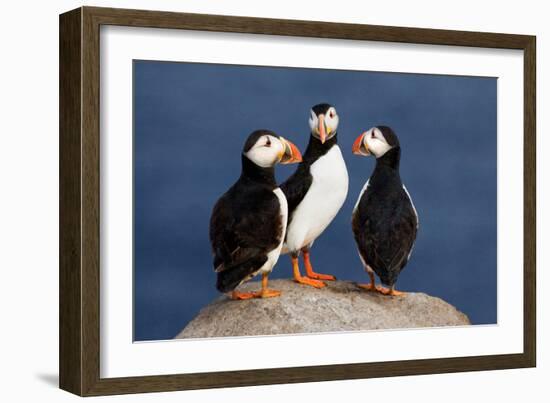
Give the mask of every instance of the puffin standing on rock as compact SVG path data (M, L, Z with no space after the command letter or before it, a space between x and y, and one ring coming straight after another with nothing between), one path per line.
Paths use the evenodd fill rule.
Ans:
M337 143L337 131L339 118L335 108L331 105L324 103L313 106L309 116L310 135L309 144L296 171L280 186L288 201L288 223L286 237L282 253L289 253L292 261L294 280L298 283L320 288L326 285L322 280L335 280L334 276L314 272L310 260L310 248L317 237L324 231L334 218L342 206L346 198L348 190L348 175L345 163ZM303 259L306 270L306 277L302 277L300 273L298 259L300 251L303 255Z
M376 158L376 166L371 176L362 189L352 214L352 228L361 260L370 277L370 284L360 284L361 287L371 291L377 291L386 295L398 296L405 293L397 291L394 287L400 273L409 261L417 233L419 223L417 213L411 198L400 177L399 169L401 150L398 139L392 129L386 126L377 126L361 134L354 143L352 150L354 154L367 156L373 154ZM382 283L390 288L376 286L374 272L378 275Z
M268 130L258 130L250 134L244 146L242 154L242 173L237 182L215 203L210 222L210 239L214 258L213 263L217 277L216 287L222 293L232 292L231 299L241 299L276 297L280 295L280 291L268 289L268 276L279 257L286 231L288 208L286 198L275 182L274 167L277 163L286 164L301 161L301 154L297 147L289 141ZM261 291L244 293L235 290L239 285L260 273L262 274Z

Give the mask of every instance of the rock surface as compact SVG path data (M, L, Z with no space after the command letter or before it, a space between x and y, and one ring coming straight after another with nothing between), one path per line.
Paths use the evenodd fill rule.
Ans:
M270 288L283 291L281 297L238 301L232 300L225 296L221 296L202 309L196 316L175 338L194 338L326 332L452 326L470 325L469 317L441 299L421 293L411 293L398 297L390 297L361 289L355 283L342 281L327 282L327 287L320 289L299 285L290 280L271 280L269 284ZM259 289L259 282L250 282L239 287L240 291Z

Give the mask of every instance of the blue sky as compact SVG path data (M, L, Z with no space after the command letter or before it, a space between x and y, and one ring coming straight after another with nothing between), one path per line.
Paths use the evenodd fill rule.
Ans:
M334 274L340 279L364 282L368 280L357 255L350 224L352 208L361 189L374 168L374 159L354 156L351 152L352 141L363 131L379 123L391 126L399 137L402 147L401 176L411 194L420 217L420 229L411 261L402 273L397 284L398 289L423 292L442 298L466 313L475 324L496 323L496 122L497 82L495 78L240 66L143 61L134 61L134 298L135 340L171 339L208 303L217 296L208 235L209 214L217 199L239 176L241 147L250 132L260 128L270 129L291 140L304 152L309 137L308 118L310 106L322 102L334 104L340 116L339 139L350 177L349 197L334 221L315 243L312 253L312 261L317 271ZM291 278L291 268L288 256L281 256L271 278ZM277 167L278 180L282 181L294 170L295 166Z

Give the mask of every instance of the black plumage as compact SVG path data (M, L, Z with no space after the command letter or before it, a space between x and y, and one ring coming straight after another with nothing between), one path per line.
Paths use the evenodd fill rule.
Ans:
M363 260L379 277L382 283L393 288L400 273L407 263L416 238L418 226L418 218L411 200L401 181L399 170L401 151L398 139L390 128L385 126L378 126L387 142L392 148L383 155L377 159L375 168L352 216L352 228L359 252Z
M228 292L234 290L238 285L254 276L268 260L268 253L273 250L281 243L284 225L282 221L280 203L273 190L277 188L273 167L263 168L255 164L244 155L262 135L269 134L276 136L273 132L257 131L250 136L244 146L242 158L242 173L236 183L218 200L213 209L210 224L210 239L214 256L213 264L217 275L216 287L221 292Z
M327 103L320 103L312 107L313 112L317 115L324 114L326 114L328 110L333 106Z

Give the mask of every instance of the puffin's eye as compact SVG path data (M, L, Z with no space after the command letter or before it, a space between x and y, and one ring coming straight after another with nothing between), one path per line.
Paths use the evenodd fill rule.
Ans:
M332 109L329 113L330 118L334 118L335 114L335 111L333 110Z
M266 147L270 147L271 145L271 141L268 137L265 145Z

